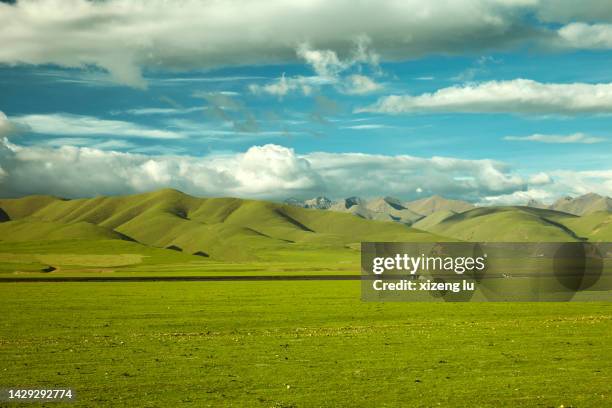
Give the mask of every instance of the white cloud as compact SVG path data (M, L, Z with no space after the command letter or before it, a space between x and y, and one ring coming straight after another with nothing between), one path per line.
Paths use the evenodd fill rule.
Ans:
M528 182L531 186L538 185L542 185L551 183L552 181L551 177L546 173L542 172L529 176Z
M139 108L129 109L123 112L125 113L136 116L161 115L171 115L186 114L196 112L203 112L205 109L205 107L176 108L166 108L154 107L152 108ZM120 112L115 112L114 110L113 114L122 113Z
M380 90L384 87L381 84L377 83L370 78L364 75L355 74L348 76L345 91L348 94L365 94L375 92Z
M421 185L427 185L429 189L456 196L460 195L476 198L480 192L503 193L525 187L525 181L513 174L502 164L488 160L475 161L436 157L428 159L409 156L390 156L359 154L313 153L299 156L291 149L276 145L253 146L244 153L196 157L192 156L144 155L106 151L89 147L63 146L59 148L17 146L5 140L0 145L0 164L6 173L1 186L4 194L13 195L32 193L48 193L65 196L84 196L96 194L115 194L141 191L170 186L192 193L206 195L227 195L247 197L282 198L296 194L325 193L334 196L395 194L411 196Z
M410 197L418 187L427 186L429 190L450 196L459 196L472 199L485 192L506 192L524 188L526 184L522 178L512 173L505 164L489 160L467 160L444 157L424 158L404 155L396 156L375 155L356 153L337 154L333 153L313 153L306 156L313 168L320 172L325 180L329 180L336 194L341 196L359 194L367 196L373 196L390 194L402 197Z
M541 189L530 189L525 191L516 191L509 194L505 194L486 197L479 203L485 205L525 205L531 200L543 203L549 203L556 198L554 194L549 191Z
M19 1L16 5L0 4L0 37L4 43L0 50L0 63L55 64L67 67L85 67L92 65L108 70L115 81L137 87L145 87L146 83L142 76L141 67L180 69L217 67L236 64L271 63L295 60L294 48L306 41L319 50L333 50L341 61L351 56L355 38L366 36L371 40L370 47L378 51L382 60L393 60L414 58L427 54L454 54L491 49L503 49L535 39L549 36L548 29L527 18L538 7L536 2L499 0L461 0L439 4L420 0L361 2L342 0L323 2L316 0L271 0L264 2L237 0L229 2L185 0L117 0L97 1L75 0ZM336 61L331 53L315 54L306 51L305 56L324 70L332 69Z
M13 131L13 127L11 123L9 121L6 115L1 111L0 112L0 137L4 137L9 135Z
M123 140L110 139L104 140L93 138L67 137L69 138L60 137L56 138L50 139L36 143L41 146L58 148L65 146L72 146L89 147L97 149L106 150L129 149L133 149L137 147L136 144Z
M612 24L596 24L572 23L562 27L558 31L560 46L582 49L608 49L612 48Z
M249 84L249 90L255 94L268 94L281 98L290 93L300 91L305 95L310 95L314 90L324 85L331 85L341 92L348 94L365 94L381 90L383 86L364 74L347 74L348 70L355 67L361 72L364 64L368 64L377 74L381 74L378 64L379 59L377 54L368 49L369 38L362 36L356 39L351 57L341 61L333 50L322 50L312 49L309 44L301 44L296 51L297 55L312 68L316 75L312 76L296 76L288 77L283 73L281 77L274 81L264 85L256 84Z
M508 136L504 137L504 140L513 141L525 141L555 144L590 144L599 143L607 140L604 138L592 136L582 133L575 133L568 135L558 135L536 134L525 136Z
M318 77L309 77L299 76L288 78L284 74L276 81L264 85L254 84L250 84L248 88L253 94L260 94L264 93L281 98L290 93L299 90L305 95L309 95L312 91L312 87L321 83Z
M360 109L358 111L376 112L394 114L420 112L445 112L490 113L543 114L561 114L565 115L607 113L612 113L612 83L597 84L577 83L562 84L558 83L542 83L525 79L494 81L443 88L431 93L425 93L417 96L405 95L393 95L382 98L372 106Z
M11 136L22 132L28 129L24 126L14 122L14 121L8 119L4 112L0 111L0 138Z
M300 155L292 149L277 145L253 146L243 153L214 154L205 156L169 155L122 153L90 147L64 146L57 148L45 146L18 146L5 139L0 139L0 190L4 196L17 196L27 194L52 194L69 197L91 196L97 194L121 194L146 191L166 187L172 187L197 195L283 199L293 195L304 196L323 194L336 198L358 195L367 197L389 195L405 198L414 198L424 191L450 197L497 204L523 204L531 198L543 201L569 194L575 195L593 192L612 196L612 171L554 171L523 176L515 173L505 164L490 160L468 160L445 157L424 158L404 155L392 156L354 153L312 153Z
M303 60L313 68L317 75L323 78L335 78L344 70L349 66L349 62L341 62L335 51L329 50L322 50L312 49L309 44L303 43L298 47L296 52L298 57Z
M178 139L183 137L183 135L174 131L157 129L142 126L134 123L117 120L108 120L95 117L60 113L55 113L51 114L33 114L13 117L13 122L27 127L30 132L49 135L79 136L96 135L106 135L116 137L129 137L162 139Z
M550 173L555 181L555 191L559 192L558 196L565 195L580 195L592 192L596 192L603 195L612 196L612 170L569 171L565 170L559 170Z
M365 124L361 125L353 125L341 127L341 129L362 130L380 129L385 128L390 128L391 126L380 124Z
M586 194L592 192L607 196L612 196L612 170L569 171L567 170L558 170L547 173L537 174L530 177L529 182L529 187L526 189L503 194L485 196L481 202L485 204L502 205L524 205L530 200L535 200L547 204L551 203L560 197L567 196L576 196Z
M57 149L45 147L25 147L12 144L5 139L0 142L0 165L6 173L0 184L2 194L8 196L36 193L44 193L70 197L87 196L98 194L117 194L144 191L170 186L201 195L268 197L277 195L282 197L295 191L306 191L322 184L318 174L310 168L308 160L298 156L290 149L275 145L255 146L244 153L201 157L164 155L158 156L115 152L86 147L63 146Z

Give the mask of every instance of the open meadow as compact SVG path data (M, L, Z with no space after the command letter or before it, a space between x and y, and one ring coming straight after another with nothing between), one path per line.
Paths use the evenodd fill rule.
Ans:
M74 387L78 398L68 406L255 406L270 407L315 406L483 406L600 407L612 404L612 344L612 305L608 303L372 303L360 302L359 282L312 281L308 282L188 282L4 283L0 285L0 305L3 317L0 327L1 381L4 385L38 387Z

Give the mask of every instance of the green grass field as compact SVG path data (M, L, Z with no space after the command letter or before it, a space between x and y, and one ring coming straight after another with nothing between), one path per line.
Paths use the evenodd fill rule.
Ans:
M478 208L464 213L433 214L421 222L422 231L396 223L365 220L352 215L305 209L260 201L229 199L199 199L171 190L131 196L68 200L42 196L0 201L6 219L0 223L0 279L21 279L25 282L0 282L0 387L73 387L78 399L70 407L161 406L234 406L289 407L334 406L489 407L493 406L592 407L612 406L612 302L532 303L371 303L360 301L360 281L174 282L27 282L28 278L266 275L359 275L361 241L427 242L460 240L491 241L609 241L611 226L609 212L580 217L554 211L515 207ZM609 299L609 292L599 291L588 299Z
M475 304L415 303L364 303L359 300L359 282L234 282L164 283L21 283L0 285L0 302L3 318L0 325L1 383L6 386L60 386L76 388L77 401L68 406L259 406L266 407L317 406L468 406L600 407L612 405L612 305L608 303L483 303Z

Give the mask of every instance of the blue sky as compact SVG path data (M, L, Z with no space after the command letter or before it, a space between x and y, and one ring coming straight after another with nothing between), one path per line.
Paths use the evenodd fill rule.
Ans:
M305 15L296 25L303 25L299 40L267 46L251 39L258 30L233 36L208 49L208 38L231 29L237 22L230 19L199 40L182 14L175 15L164 2L153 2L151 9L179 21L164 37L176 36L177 43L155 44L157 34L138 30L151 16L136 7L126 11L111 1L95 4L77 0L72 22L97 18L102 14L127 13L127 25L133 24L140 45L92 45L92 51L79 41L65 49L51 44L38 50L29 41L46 41L38 22L27 17L62 3L47 0L0 6L0 19L20 20L31 36L18 35L11 23L0 29L1 37L10 39L0 57L0 135L5 137L4 153L0 154L0 185L5 196L41 193L69 196L130 193L168 186L201 195L229 195L277 199L323 194L333 197L392 195L409 200L433 193L483 203L520 203L532 198L543 201L592 191L611 195L612 89L612 7L602 2L587 2L580 8L569 2L552 9L547 1L514 7L496 2L464 2L476 8L476 15L459 15L450 28L446 27L453 10L432 6L423 21L388 28L364 24L363 32L341 27L322 38ZM43 29L57 31L56 41L71 33L68 16L54 20ZM202 2L187 1L182 5L205 16L216 11ZM93 184L88 172L97 173L107 161L109 177ZM314 13L342 13L342 1L335 10L313 3ZM95 27L76 34L91 39L104 33ZM283 16L270 16L251 24L268 24ZM278 2L288 10L295 8L296 2ZM376 11L385 17L385 3ZM80 174L64 175L75 167ZM85 163L88 154L98 158ZM500 19L491 26L491 16Z

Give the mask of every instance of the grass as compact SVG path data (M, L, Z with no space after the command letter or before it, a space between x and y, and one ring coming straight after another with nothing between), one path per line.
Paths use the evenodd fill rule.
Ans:
M593 241L599 241L612 242L612 213L608 212L596 212L586 215L566 220L564 224L582 236L588 236Z
M259 255L260 260L253 262L226 262L187 254L173 250L151 247L132 242L120 240L102 240L98 241L76 240L60 240L56 241L41 241L0 243L0 276L17 275L21 278L105 275L105 277L120 276L130 276L136 274L153 276L182 275L265 275L304 274L314 275L323 274L359 274L360 253L358 247L348 247L338 248L322 246L312 243L293 248L273 250L269 248L262 249ZM40 272L49 265L57 269L52 272Z
M604 303L522 304L369 303L359 302L359 282L244 282L166 283L76 283L48 284L24 283L0 285L0 305L4 314L0 327L1 384L8 386L70 386L76 389L78 401L68 406L251 406L274 407L307 406L445 406L488 407L493 406L598 407L611 405L612 351L608 336L612 330L612 304Z

